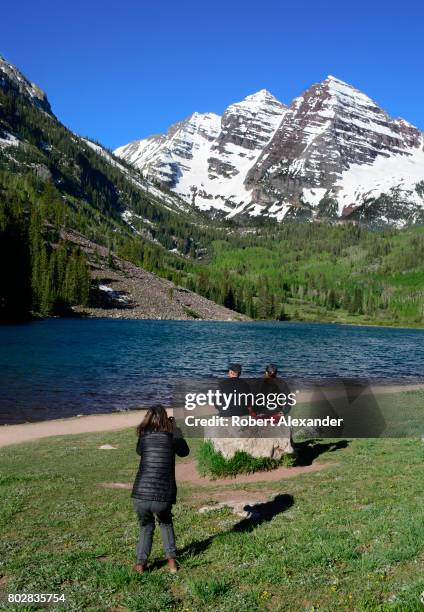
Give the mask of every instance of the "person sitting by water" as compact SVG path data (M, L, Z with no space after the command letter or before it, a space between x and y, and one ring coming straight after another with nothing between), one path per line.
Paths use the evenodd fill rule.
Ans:
M222 408L217 407L220 415L228 417L235 416L245 416L249 414L249 410L252 402L249 402L249 399L252 395L249 384L241 378L242 366L237 363L230 363L228 367L228 378L220 380L219 389L223 394L225 393L229 398L231 395L231 400L226 410L222 410Z
M267 417L274 416L278 417L283 413L287 413L289 409L289 405L287 402L286 406L276 405L275 398L279 395L284 395L287 399L290 392L288 385L284 380L278 377L278 368L275 364L271 363L265 367L263 380L259 386L257 395L258 401L256 401L251 414L254 416ZM259 397L264 399L259 405Z
M141 457L139 466L132 490L132 496L140 527L140 534L137 550L137 560L134 570L143 574L151 550L155 525L155 515L159 525L169 568L172 573L177 572L176 557L176 547L172 516L172 507L176 500L177 489L175 475L175 455L182 457L189 455L189 448L173 417L169 417L164 407L160 405L155 405L148 410L143 420L137 428L138 440L136 451Z

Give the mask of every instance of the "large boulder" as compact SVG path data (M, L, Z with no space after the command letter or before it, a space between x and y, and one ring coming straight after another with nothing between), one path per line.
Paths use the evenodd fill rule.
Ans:
M235 427L227 428L225 432L225 437L222 437L222 429L215 427L210 427L205 429L205 439L211 441L216 451L221 452L225 459L229 459L233 457L237 451L242 451L256 458L270 458L278 460L284 455L288 455L293 454L294 450L292 444L290 427L278 427L279 437L275 437L275 428L267 427Z
M260 439L232 438L213 438L211 440L216 451L221 453L227 459L232 458L237 451L242 451L256 458L270 458L278 460L284 455L293 454L293 447L290 438L264 438Z

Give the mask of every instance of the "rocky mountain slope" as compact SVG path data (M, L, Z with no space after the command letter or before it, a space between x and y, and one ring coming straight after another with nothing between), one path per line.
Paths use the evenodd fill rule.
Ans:
M0 87L5 90L8 91L16 87L20 94L24 95L36 107L53 116L51 107L46 95L36 84L29 81L16 67L9 63L0 56Z
M264 89L227 108L222 117L209 113L193 115L171 127L166 134L130 143L117 149L115 154L176 192L187 202L202 209L222 212L230 217L243 213L273 217L279 220L293 218L354 219L382 224L391 223L399 226L424 220L424 139L420 130L402 119L393 119L364 93L330 75L321 83L315 84L286 107Z
M113 257L113 267L111 267L107 249L99 246L75 231L65 231L62 236L72 243L79 245L87 254L95 287L93 291L91 307L75 307L74 311L87 316L115 318L190 320L194 319L232 321L249 320L246 316L219 305L199 295L117 257Z

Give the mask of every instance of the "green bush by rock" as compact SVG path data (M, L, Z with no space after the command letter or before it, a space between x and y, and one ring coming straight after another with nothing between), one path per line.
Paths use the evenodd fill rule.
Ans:
M281 459L263 458L256 458L243 451L237 451L232 458L226 459L221 453L215 450L211 441L204 441L200 446L198 454L198 470L201 475L216 478L231 476L244 473L251 473L259 471L266 471L274 469L281 466L291 467L294 463L294 457L285 454Z

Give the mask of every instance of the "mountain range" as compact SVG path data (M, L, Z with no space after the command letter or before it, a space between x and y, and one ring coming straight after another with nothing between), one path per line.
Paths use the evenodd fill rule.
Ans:
M246 216L275 218L279 221L293 219L353 220L374 225L389 225L400 226L424 221L424 137L420 130L403 119L393 119L369 97L354 87L331 75L322 82L314 85L286 106L266 90L262 90L227 108L222 116L212 113L195 113L171 126L166 133L131 142L116 149L115 154L142 172L144 176L171 190L193 207L228 217Z
M0 58L0 303L0 321L27 317L77 314L145 318L241 318L313 320L394 325L424 325L423 271L424 267L423 204L423 135L406 121L391 118L363 94L331 76L285 107L265 89L228 108L221 118L214 114L196 114L172 127L165 135L152 137L113 152L67 128L54 113L46 94L11 64Z

